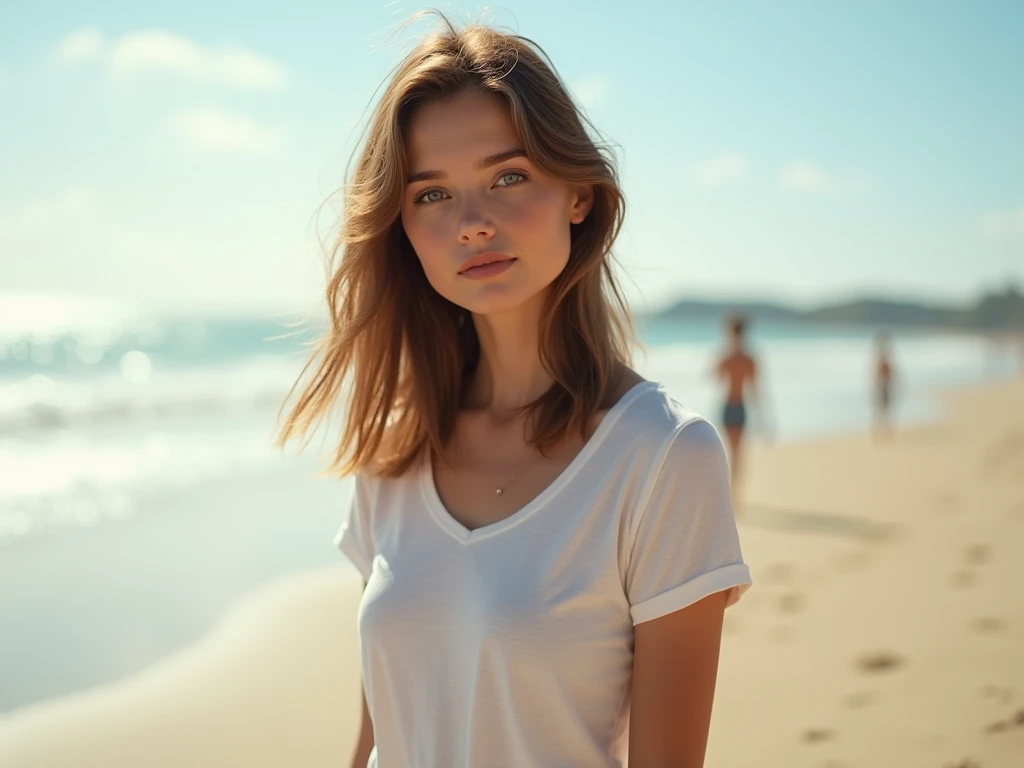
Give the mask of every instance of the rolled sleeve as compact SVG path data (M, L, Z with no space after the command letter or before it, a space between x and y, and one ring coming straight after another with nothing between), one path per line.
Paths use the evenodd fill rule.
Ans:
M626 588L632 622L636 624L666 615L718 592L728 591L727 606L736 603L751 584L749 569L743 560L730 494L728 464L722 442L713 426L698 417L681 426L671 439L654 476L636 526L626 580Z

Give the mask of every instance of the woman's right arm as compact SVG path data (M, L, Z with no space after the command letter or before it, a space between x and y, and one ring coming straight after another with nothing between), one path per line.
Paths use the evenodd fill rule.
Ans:
M352 762L352 768L366 768L370 754L374 746L374 737L373 728L364 694L362 694L362 718L358 741Z
M370 754L373 749L375 742L373 728L364 691L361 686L362 715L359 736L351 766L353 768L366 768ZM366 586L364 581L363 587L364 591Z

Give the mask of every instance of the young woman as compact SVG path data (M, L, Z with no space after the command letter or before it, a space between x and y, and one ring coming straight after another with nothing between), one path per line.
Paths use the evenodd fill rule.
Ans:
M346 194L339 260L328 289L332 327L305 372L281 439L307 432L341 399L346 409L334 469L355 476L354 503L336 542L366 580L359 613L365 715L354 765L402 768L624 766L700 766L706 749L724 611L750 583L730 505L728 472L722 444L712 426L629 368L631 324L611 271L610 250L623 218L623 200L609 154L595 143L562 83L531 42L481 26L445 28L427 38L400 63L378 104Z

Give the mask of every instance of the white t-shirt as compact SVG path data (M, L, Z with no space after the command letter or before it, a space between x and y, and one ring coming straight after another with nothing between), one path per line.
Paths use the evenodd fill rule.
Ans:
M641 382L610 409L580 453L547 490L509 517L471 532L447 513L436 490L429 460L397 480L357 474L352 511L335 541L367 581L358 614L364 688L377 742L369 768L454 768L623 766L627 759L634 625L672 612L725 589L732 605L751 583L748 568L743 562L729 493L727 463L720 438L710 423L676 403L657 382Z

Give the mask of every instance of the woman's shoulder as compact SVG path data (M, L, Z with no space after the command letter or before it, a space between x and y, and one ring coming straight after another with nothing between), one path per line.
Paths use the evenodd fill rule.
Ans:
M684 404L677 394L661 381L641 379L626 392L621 401L627 406L623 410L621 417L633 426L668 436L679 431L691 423L707 421L703 415Z
M613 431L631 454L652 456L673 447L675 451L696 451L717 450L722 443L715 427L702 414L687 406L663 382L652 380L642 380L623 396L624 406L619 414L617 426Z
M639 488L642 495L651 493L658 488L702 487L727 476L727 461L724 444L715 427L699 413L685 405L661 382L647 382L641 386L633 401L620 415L619 422L608 432L612 442L602 454L605 464L601 471L609 482L622 483Z

